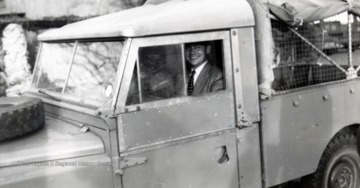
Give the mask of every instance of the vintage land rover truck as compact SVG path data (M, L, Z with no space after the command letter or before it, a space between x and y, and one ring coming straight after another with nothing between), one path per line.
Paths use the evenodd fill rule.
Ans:
M70 187L173 188L254 188L277 187L297 182L307 188L360 188L360 159L357 150L360 139L360 82L359 78L360 50L351 44L354 36L360 35L359 14L360 7L358 1L322 0L172 0L168 1L149 1L143 6L86 20L43 33L38 38L41 43L31 86L22 98L0 98L0 140L0 187L33 187L42 188ZM187 43L206 42L212 47L208 61L223 71L224 90L189 97L186 91L188 68L184 51ZM336 41L348 41L349 46L331 44L324 39L331 37ZM324 54L324 49L336 47L336 51Z

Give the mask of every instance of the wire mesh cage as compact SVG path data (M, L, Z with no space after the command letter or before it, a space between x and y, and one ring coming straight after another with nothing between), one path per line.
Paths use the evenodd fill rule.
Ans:
M328 19L304 24L296 29L291 28L285 24L276 20L272 20L272 25L273 47L275 68L273 69L274 75L274 81L272 85L273 89L277 92L319 84L348 79L351 72L348 72L353 69L349 60L356 61L355 66L360 65L360 49L357 51L360 46L360 24L357 26L357 22L351 21L351 27L357 27L352 29L352 45L349 45L349 26L346 12L344 15L338 15ZM359 37L359 43L356 42Z

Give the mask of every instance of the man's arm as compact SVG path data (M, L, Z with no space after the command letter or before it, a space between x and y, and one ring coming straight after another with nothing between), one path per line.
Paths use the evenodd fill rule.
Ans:
M210 91L212 92L216 91L223 90L225 89L224 78L222 73L219 69L215 75L213 82L212 82Z

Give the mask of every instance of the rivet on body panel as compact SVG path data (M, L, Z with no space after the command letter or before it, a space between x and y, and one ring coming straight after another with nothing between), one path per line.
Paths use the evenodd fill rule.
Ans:
M232 33L235 37L237 33L236 32L236 31L232 31Z
M350 89L350 93L352 94L356 91L354 89Z
M298 107L299 106L299 102L298 101L294 101L293 104L294 107Z
M325 101L329 99L330 98L326 95L324 95L323 97L323 101L324 99Z

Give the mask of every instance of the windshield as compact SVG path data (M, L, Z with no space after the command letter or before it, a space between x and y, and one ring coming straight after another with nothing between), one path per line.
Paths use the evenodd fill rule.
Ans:
M34 72L34 77L33 86L39 89L70 95L85 101L90 101L99 105L103 104L107 99L105 96L105 87L109 84L114 85L117 67L119 62L122 49L124 43L121 41L111 41L107 42L88 42L66 43L43 43L41 49L38 61L38 65Z

